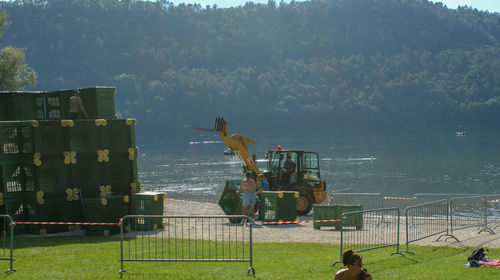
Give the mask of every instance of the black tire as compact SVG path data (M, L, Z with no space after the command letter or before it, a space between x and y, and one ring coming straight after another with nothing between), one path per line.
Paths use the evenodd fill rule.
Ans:
M306 215L312 210L313 202L311 195L306 191L302 190L299 190L299 198L297 198L297 215L300 216L304 216Z

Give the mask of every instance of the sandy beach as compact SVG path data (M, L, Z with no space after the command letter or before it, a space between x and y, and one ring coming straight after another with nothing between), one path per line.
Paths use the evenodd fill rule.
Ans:
M336 244L340 244L340 232L331 227L323 227L319 230L314 229L312 223L301 223L297 224L277 225L260 225L258 224L253 226L253 238L254 242L306 242ZM493 234L484 231L480 233L478 227L473 227L466 229L457 230L452 233L460 242L452 238L443 237L436 241L440 235L430 237L414 242L409 245L411 251L411 244L433 246L448 246L461 248L482 246L480 247L500 248L500 234ZM215 203L199 202L170 199L166 198L165 202L164 215L224 215L222 209ZM406 231L405 220L401 217L400 224L400 242L401 250L406 249ZM496 232L500 231L500 221L489 225L489 228ZM299 220L304 221L313 219L312 215L299 217Z

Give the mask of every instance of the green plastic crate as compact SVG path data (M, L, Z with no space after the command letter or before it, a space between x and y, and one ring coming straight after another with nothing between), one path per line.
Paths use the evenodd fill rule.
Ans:
M29 210L32 210L27 203L29 197L33 196L35 188L34 183L34 169L32 161L29 156L18 156L17 159L5 160L0 160L0 191L1 195L0 204L0 214L8 214L16 221L29 221ZM19 234L26 233L27 225L17 225L15 228L15 233ZM2 226L0 231L5 231L8 227Z
M18 197L18 193L28 192L31 191L35 191L35 180L34 167L32 159L28 156L20 156L15 159L7 160L0 160L0 191L4 199L9 197L14 196Z
M6 159L14 155L23 154L32 154L32 129L33 121L2 121L0 124L0 157Z
M24 222L31 221L30 211L32 215L34 213L29 205L30 205L29 200L27 197L26 193L25 193L17 197L8 199L2 199L2 205L0 205L0 214L6 214L12 217L13 221ZM15 234L22 234L27 233L28 226L23 224L19 224L14 227ZM0 231L5 232L8 230L8 227L2 223L0 227Z
M19 91L13 91L11 92L0 92L0 121L30 120L38 119L37 117L36 98L39 94L44 92L34 91L27 91L23 92Z
M44 94L45 108L45 114L44 119L49 120L58 120L65 118L62 116L67 116L67 111L69 111L69 97L72 91L69 91L69 94L65 95L61 92L57 91L55 92L49 92Z
M31 120L36 119L36 115L35 102L36 93L30 92L16 92L12 94L11 104L12 108L12 113L11 120Z
M128 157L129 154L128 149L131 148L136 149L135 134L135 129L136 119L121 119L119 120L108 120L106 126L102 126L102 145L108 148L112 153Z
M218 204L226 215L242 215L242 194L238 195L236 194L242 181L234 180L227 180L224 189L218 202ZM237 223L241 222L241 218L229 218L230 223ZM247 216L251 216L251 212L250 207L247 207ZM260 198L256 197L257 204Z
M46 193L62 193L65 189L74 185L72 168L72 164L65 164L63 155L47 156L42 156L40 159L40 164L35 166L36 185L37 189L42 191ZM92 174L87 174L90 176Z
M96 126L96 120L75 120L72 128L68 130L69 134L70 150L74 151L78 154L82 154L87 153L95 155L97 150L102 148L102 132L103 128L99 126Z
M103 179L105 175L105 171L103 163L97 163L97 156L94 154L77 154L76 157L77 163L71 166L72 171L73 183L72 185L80 189L84 197L94 198L99 196L100 192L99 187L107 184Z
M113 190L114 194L125 195L131 193L131 183L138 181L137 174L137 160L119 159L112 157L109 162L103 165L103 169L105 170L103 178L102 178L106 185L111 185Z
M112 195L112 196L93 198L83 198L83 210L85 222L110 223L118 223L119 220L130 213L130 196L116 196ZM116 225L106 225L100 226L85 226L87 236L88 235L105 235L119 233L120 231L120 227Z
M297 202L298 192L290 191L271 191L269 192L262 192L261 220L265 222L293 221L297 219L297 213L296 206Z
M131 195L132 200L131 203L132 206L131 215L164 215L164 199L168 196L164 193L154 192L144 192L140 193L136 193ZM148 219L135 218L132 222L132 230L143 231L149 231L164 227L163 220L162 218L146 218Z
M58 121L39 121L38 126L33 128L32 132L33 138L33 149L35 153L40 153L42 156L47 155L61 155L65 151L70 151L69 130L73 129L70 123Z
M44 193L42 199L38 199L36 192L31 199L27 200L27 204L31 212L30 217L31 222L32 221L63 222L78 222L82 221L82 202L79 194L67 193L62 191L58 193ZM41 234L63 232L82 229L82 227L78 225L48 225L41 224L37 225L28 225L26 232L34 234Z
M340 219L342 214L347 212L360 211L364 210L362 205L313 205L313 220L327 220ZM357 214L351 215L347 218L341 221L333 222L313 222L313 228L318 230L322 227L335 227L336 230L342 229L342 227L356 227L357 231L363 228L363 213L359 213Z
M112 87L95 87L89 88L80 89L82 103L90 119L116 119L114 97L116 89ZM67 98L69 103L69 97ZM69 104L68 102L68 106L65 107L68 108Z
M11 115L11 95L13 95L9 92L0 92L0 121L7 121L12 119L10 119Z

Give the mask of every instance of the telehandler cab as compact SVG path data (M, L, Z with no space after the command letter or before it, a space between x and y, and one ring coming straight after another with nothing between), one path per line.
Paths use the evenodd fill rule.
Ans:
M268 181L271 190L280 190L295 191L299 192L299 196L297 200L297 211L298 215L306 215L311 211L313 203L318 204L322 202L326 199L325 182L321 180L318 154L314 152L309 152L298 150L268 150L267 155L268 160L266 169L262 172ZM289 155L291 157L291 161L295 163L295 168L294 172L287 174L284 169L284 163Z
M249 170L253 172L254 180L261 173L266 177L271 191L277 191L281 190L292 191L296 191L300 194L297 200L297 215L306 215L311 211L313 203L318 204L322 202L326 199L326 186L324 180L321 180L320 174L319 159L317 153L298 150L282 150L279 146L277 150L269 150L266 155L268 160L267 165L267 169L262 172L257 168L255 153L251 156L248 151L249 143L255 144L256 140L237 134L228 136L228 130L226 121L220 116L215 119L214 129L208 129L191 126L188 127L210 132L219 132L222 141L227 147L232 149L242 162L244 171ZM293 172L289 173L285 172L284 164L288 155L295 164ZM260 186L260 181L256 183Z

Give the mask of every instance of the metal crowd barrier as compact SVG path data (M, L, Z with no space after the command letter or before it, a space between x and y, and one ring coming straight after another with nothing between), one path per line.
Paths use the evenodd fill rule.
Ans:
M496 219L491 219L494 215L490 213L488 200L499 196L497 195L477 195L479 196L474 196L455 198L450 199L450 233L452 238L459 240L454 235L454 231L474 227L478 227L480 233L484 231L494 235L496 233L487 225ZM488 219L490 216L490 222Z
M331 193L352 193L353 191L353 189L351 188L343 188L345 189L340 189L331 191Z
M125 273L124 262L249 262L250 266L247 271L247 276L251 274L256 275L253 266L252 241L252 226L250 222L246 227L239 224L231 224L228 219L240 219L246 217L241 215L199 216L172 216L150 215L129 215L122 218L121 226L121 240L120 244L121 250L120 257L121 267L120 274Z
M423 201L427 200L427 202L435 201L437 200L454 198L459 197L477 196L479 194L468 194L460 193L462 194L456 193L417 193L413 196L416 198Z
M9 269L5 271L5 275L6 274L17 271L13 268L13 264L14 258L13 259L14 239L14 229L15 225L11 216L2 214L0 216L1 237L2 236L0 252L0 260L5 260L9 261L10 265Z
M332 193L329 198L328 205L334 204L349 205L362 205L364 210L374 209L378 209L383 208L383 198L382 194L378 193L358 193L346 192L344 193Z
M340 260L334 263L333 265L341 262L342 254L345 249L350 249L356 252L371 250L381 248L396 246L396 251L391 254L404 254L399 251L400 237L400 212L398 208L383 208L381 209L376 209L360 211L347 212L342 214L342 223L340 249ZM353 226L357 228L349 228Z
M403 252L414 253L409 250L409 243L417 241L440 234L437 240L445 236L452 237L449 232L449 205L448 200L445 199L409 207L405 210L406 224L406 251Z

